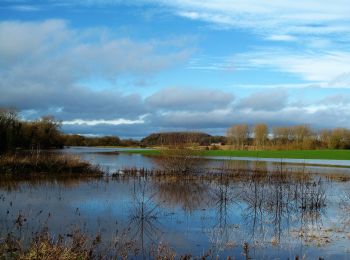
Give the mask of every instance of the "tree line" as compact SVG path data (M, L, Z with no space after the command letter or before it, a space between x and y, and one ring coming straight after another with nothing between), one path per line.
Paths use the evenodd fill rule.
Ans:
M138 146L140 142L130 139L122 140L116 136L89 137L78 135L71 135L63 134L61 130L61 122L52 116L44 116L37 120L31 121L25 121L20 119L18 113L15 109L4 108L0 108L0 153L12 152L18 149L23 149L36 150L56 148L62 148L65 146Z
M160 133L154 133L149 135L141 140L140 145L144 147L151 146L180 146L182 145L189 146L192 144L196 144L202 146L206 146L210 145L214 143L218 143L225 144L226 142L226 137L222 136L212 136L206 133L198 132L164 132Z
M257 124L250 128L247 124L238 124L230 127L227 131L227 140L228 144L234 146L235 149L295 149L350 149L350 130L345 128L341 128L316 130L307 125L286 126L280 127L274 127L271 129L265 124Z
M67 134L63 135L64 141L64 145L67 146L123 146L127 147L134 146L139 146L140 144L141 143L137 140L131 139L121 139L117 136L98 136L94 137L90 136L84 136L76 134L69 135Z
M230 145L235 149L350 149L350 130L345 128L326 129L322 130L316 130L307 125L302 125L278 127L269 128L266 124L257 124L251 127L246 124L239 124L231 126L227 131L226 137L220 136L212 136L205 133L197 132L172 132L152 134L140 141L129 139L122 140L116 136L89 137L80 135L73 135L63 134L61 130L61 122L57 120L52 116L44 116L37 120L31 121L25 121L20 119L18 113L15 109L0 108L0 153L11 151L18 149L39 149L62 148L65 146L149 146L182 144L186 143L191 144L195 143L202 146L206 146L216 143L226 144Z
M12 151L18 148L29 149L39 149L62 148L64 144L64 140L60 131L60 122L51 116L44 116L38 120L32 121L26 121L20 120L17 111L14 109L8 109L0 108L0 153Z

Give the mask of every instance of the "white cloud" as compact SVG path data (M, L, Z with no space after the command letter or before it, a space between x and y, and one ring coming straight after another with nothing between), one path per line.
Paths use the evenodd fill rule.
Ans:
M265 51L259 51L236 55L233 59L233 61L238 67L243 69L260 68L270 69L295 74L307 81L314 82L329 82L342 75L350 73L350 52L333 51L323 52L322 51L316 52L299 52L297 53L293 51L283 50L267 50ZM332 87L330 84L328 87Z
M192 19L205 21L231 27L248 28L252 30L266 35L315 34L321 34L349 32L350 30L348 24L350 20L350 6L348 1L344 0L337 0L333 1L321 0L291 1L293 0L277 1L239 0L235 1L227 0L177 0L171 1L157 0L147 2L157 2L175 9L175 14Z
M277 35L271 35L266 38L267 40L276 41L283 41L287 42L292 41L296 41L297 39L296 37L289 35L282 35L284 34L279 35L275 34Z
M3 78L11 77L19 79L23 78L44 81L49 85L55 82L75 81L93 76L98 76L113 80L122 74L133 75L141 75L153 73L183 61L188 57L190 51L182 50L170 52L161 55L157 53L157 42L137 42L124 38L120 39L112 37L106 30L79 30L71 29L64 20L49 20L42 22L0 22L0 66L5 67Z
M329 51L323 50L313 51L309 50L297 51L292 49L272 48L263 49L259 48L248 52L236 54L229 57L207 57L209 56L200 57L190 60L186 68L193 70L229 71L234 73L236 71L249 70L253 71L257 69L264 71L270 70L274 71L287 73L295 75L304 81L303 83L287 83L284 81L274 86L264 85L251 85L247 84L246 87L273 87L300 88L314 86L329 88L333 87L350 88L350 52L346 51Z
M293 36L300 35L307 37L315 35L338 34L339 37L345 36L349 36L350 29L349 25L350 21L350 6L348 0L336 0L332 1L324 0L312 0L296 1L292 0L274 1L246 0L175 0L171 1L165 0L137 0L133 1L121 0L55 0L50 3L56 5L70 6L74 5L93 6L134 5L139 5L153 3L159 4L162 8L167 7L173 10L174 14L191 19L204 21L218 25L227 28L247 28L257 33L266 37L273 37L285 35Z
M138 42L124 38L120 39L115 37L105 29L89 28L85 30L72 29L65 20L49 20L39 22L30 22L10 21L0 22L0 93L0 106L15 106L20 109L34 109L42 112L49 111L53 108L61 108L61 115L66 119L78 118L87 119L110 119L124 115L133 118L126 118L134 120L138 113L145 112L140 95L136 94L125 95L115 81L124 76L137 79L150 77L162 70L178 64L186 60L190 52L185 49L174 46L170 52L161 47L161 55L156 41L146 42ZM94 91L86 87L81 83L92 78L100 78L112 82L112 87L105 91Z
M104 124L113 125L113 126L122 125L142 124L145 122L143 119L134 120L130 120L121 118L120 119L110 120L89 120L77 119L69 121L62 121L62 124L65 125L83 125L92 126Z

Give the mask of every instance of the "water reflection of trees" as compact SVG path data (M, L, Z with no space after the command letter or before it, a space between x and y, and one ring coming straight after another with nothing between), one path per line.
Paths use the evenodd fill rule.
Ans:
M281 243L289 244L293 238L290 233L299 231L306 232L322 224L321 220L325 210L325 203L326 199L324 186L322 180L315 180L303 174L291 174L287 172L268 172L260 169L253 171L236 173L235 177L231 174L219 174L209 178L197 176L193 177L172 175L148 178L148 189L142 188L137 192L143 199L136 199L135 204L138 208L131 220L133 225L137 222L138 230L134 236L138 237L151 236L155 229L151 224L158 218L153 216L154 208L159 203L173 207L180 207L188 213L202 208L214 210L214 219L210 219L208 233L209 238L216 250L220 251L246 241L277 245ZM236 209L240 213L244 223L241 227L232 221L231 217ZM151 196L146 193L151 191L153 192ZM152 235L158 239L157 235Z
M263 178L246 183L242 183L237 191L237 196L241 201L245 203L245 207L243 211L243 215L248 233L253 241L258 240L258 241L271 242L274 244L279 244L283 238L290 238L290 229L298 227L301 230L311 226L320 225L321 216L324 212L326 199L324 187L321 180L315 181L300 179L277 180L266 182Z
M155 202L154 197L155 199L156 194L151 187L150 183L144 179L138 179L138 181L134 183L133 196L133 203L131 211L129 217L129 221L127 231L130 235L130 238L135 241L139 244L142 256L145 260L147 253L149 253L148 249L153 245L157 245L161 237L162 233L158 219L160 213L159 208L159 204Z
M234 193L232 188L230 184L230 179L224 175L220 175L220 176L212 187L210 194L211 194L211 199L214 206L215 212L215 219L214 224L211 230L209 230L209 239L213 246L213 251L218 253L226 248L229 248L235 246L235 238L234 233L237 227L236 225L232 225L230 217L232 213L232 209L231 204L237 202L236 194Z
M210 202L209 192L210 184L209 182L204 180L198 179L190 179L185 177L177 176L167 177L160 179L153 183L153 186L157 192L157 200L163 203L163 205L168 205L172 207L180 207L184 210L188 212L208 206Z
M18 191L23 188L25 189L29 187L35 188L36 187L49 186L53 186L51 187L57 186L65 188L73 188L85 183L96 182L96 183L104 180L103 178L77 177L61 177L63 178L55 177L45 177L41 178L25 178L21 179L5 178L0 178L0 189L8 191Z
M339 204L341 211L340 217L340 221L341 229L345 232L350 232L350 189L348 186L347 189L341 194ZM349 238L350 240L350 236L348 236Z

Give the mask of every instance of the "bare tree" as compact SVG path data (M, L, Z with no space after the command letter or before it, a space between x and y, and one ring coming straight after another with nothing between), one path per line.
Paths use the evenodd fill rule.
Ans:
M297 125L292 128L292 138L297 144L301 144L305 141L312 136L312 131L310 127L306 125Z
M328 140L328 148L337 149L342 149L349 148L350 146L350 130L343 128L337 128L332 130Z
M281 145L285 145L292 141L292 128L290 127L274 127L272 131L275 144Z
M249 126L246 124L240 124L232 126L228 129L227 134L228 140L231 144L235 145L236 148L244 149L244 144L245 146L248 142L249 134Z
M265 124L258 124L254 126L253 133L254 131L255 145L258 147L265 147L267 143L268 139L268 126Z

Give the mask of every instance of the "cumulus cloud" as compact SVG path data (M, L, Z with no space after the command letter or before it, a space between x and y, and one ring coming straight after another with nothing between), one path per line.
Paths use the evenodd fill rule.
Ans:
M147 111L139 94L125 94L117 85L116 80L123 76L134 77L146 77L184 61L190 53L186 49L179 49L160 54L157 52L157 42L136 42L129 39L117 39L113 37L105 30L96 30L92 28L84 30L72 29L67 22L62 20L49 20L40 22L22 22L16 21L0 22L0 75L1 79L0 86L0 106L14 106L23 110L37 110L38 114L53 111L61 118L65 120L82 119L99 119L114 120L125 117L133 121ZM93 90L78 82L97 77L114 82L115 89L99 90Z
M341 127L349 127L350 125L345 119L350 116L349 110L345 107L334 107L313 105L313 107L309 106L301 107L286 107L281 110L275 111L244 109L233 108L226 110L221 110L201 112L184 111L180 112L176 111L168 111L170 112L156 114L149 118L151 125L160 126L164 129L182 129L193 130L210 129L210 131L220 132L224 134L229 126L234 124L245 123L253 125L259 122L266 122L270 127L275 126L281 126L301 124L307 123L317 128Z
M235 88L222 90L219 85L216 89L200 88L180 88L170 87L156 90L151 94L142 95L118 86L120 77L127 77L132 82L146 80L161 71L183 62L189 57L190 51L177 43L169 49L164 48L168 43L154 41L142 42L113 36L105 29L75 29L63 20L49 20L40 22L22 22L18 21L0 22L0 106L15 106L22 110L28 120L46 114L52 114L63 121L63 130L69 133L98 134L113 134L125 137L141 137L156 131L179 130L200 130L224 134L227 127L233 124L242 123L254 124L263 121L271 126L308 123L316 127L330 127L342 126L349 127L350 110L348 98L344 89L323 99L298 104L292 103L290 98L293 88L311 86L309 82L292 85L286 84L287 91L280 88L268 89L264 86L265 91L254 92L243 98L239 92L235 93ZM348 87L350 56L346 51L288 52L278 49L268 49L233 56L231 60L223 56L224 61L221 65L219 60L213 60L213 67L197 66L197 63L189 64L191 68L204 69L216 68L220 70L260 68L266 68L295 74L307 81L323 83L318 86L333 87ZM202 1L203 7L196 1L177 1L176 8L193 13L186 14L193 19L200 19L204 9L214 15L218 12L229 14L214 2ZM111 82L109 89L93 89L81 83L96 78ZM287 32L274 33L269 40L290 41L295 39ZM238 7L232 7L229 2L225 2L228 9L253 12L249 2L245 4L238 2ZM271 7L258 4L254 12L263 14ZM218 16L215 19L224 21L233 17ZM198 6L198 10L190 10L188 3Z
M157 92L150 96L146 99L146 103L153 108L167 110L177 110L206 111L214 109L225 108L233 101L234 97L232 93L224 92L216 89L199 89L179 88L173 87L171 88L165 88Z
M75 134L94 135L115 135L126 138L137 138L141 139L147 135L156 131L160 131L162 129L142 123L144 124L120 124L122 125L104 124L90 125L84 124L80 125L74 124L63 124L62 129L65 133Z
M341 107L348 106L350 110L350 94L348 93L336 93L320 100L319 104L322 104L326 106L332 106Z
M238 108L249 109L257 111L259 110L264 111L278 111L284 108L287 104L288 99L288 95L286 91L283 89L274 89L272 90L268 89L268 90L257 92L254 93L245 98L241 99L237 106Z
M0 35L2 39L0 46L1 65L15 69L18 74L24 69L31 69L25 73L29 77L40 76L41 79L47 77L51 79L58 76L69 80L73 80L92 75L115 78L122 73L141 74L155 72L185 60L189 54L186 50L170 53L163 55L157 54L156 43L141 43L132 41L128 39L117 39L109 38L104 30L82 30L82 31L71 29L65 21L61 20L50 20L42 22L0 22ZM42 69L46 69L43 73L39 74Z
M247 97L237 99L225 107L221 105L208 107L204 107L200 110L191 109L191 102L196 102L188 99L187 101L181 100L182 106L188 109L180 109L176 106L169 106L160 110L158 104L150 105L147 97L144 101L140 100L140 111L135 111L133 120L127 119L128 121L120 120L92 121L94 124L82 121L78 122L71 121L71 124L64 125L64 131L89 134L115 134L127 137L141 137L153 132L160 131L185 130L205 130L211 133L219 133L224 134L228 126L239 123L247 123L252 125L258 122L265 122L271 126L301 124L307 122L315 127L325 127L350 126L346 120L350 115L350 110L348 105L335 104L337 98L332 95L327 97L328 102L317 100L304 104L294 104L289 102L288 92L273 89L271 92L256 92ZM199 96L202 90L198 88L197 92L191 89L193 96ZM256 104L252 102L256 97L260 97L261 101ZM136 115L141 112L146 114L140 117ZM277 99L281 98L282 102Z

